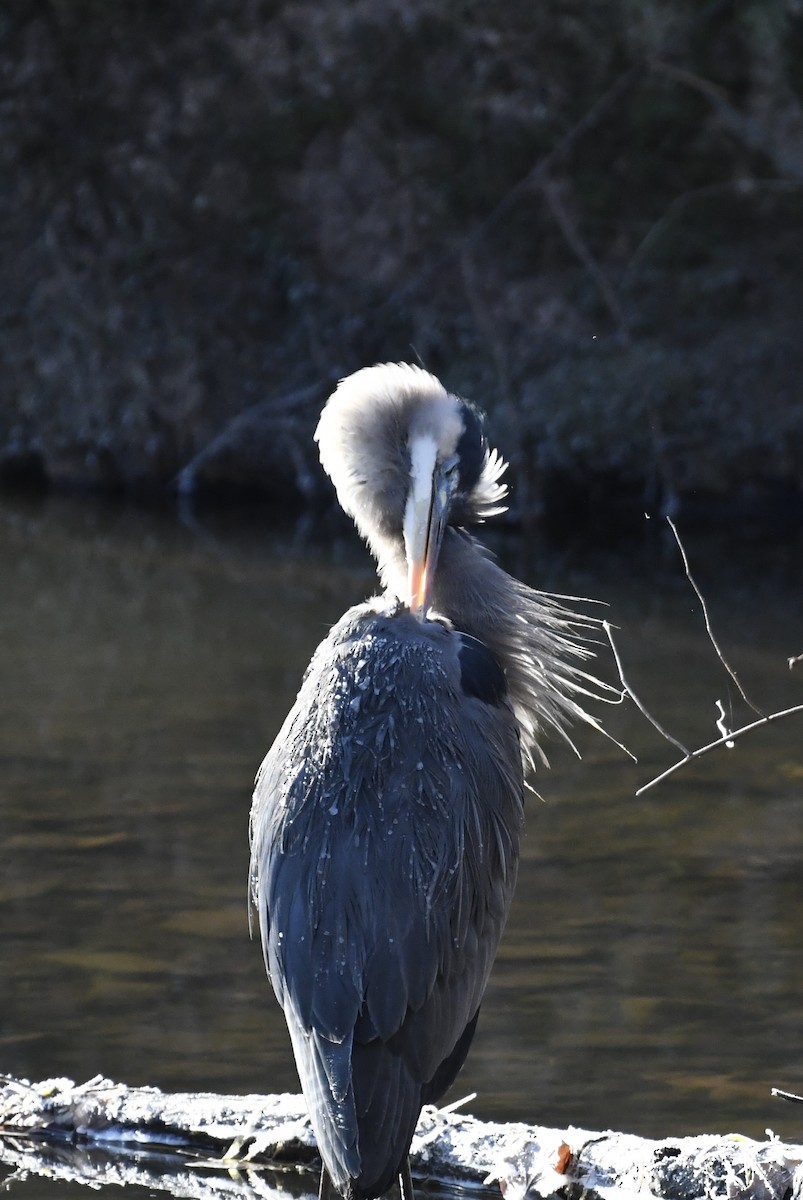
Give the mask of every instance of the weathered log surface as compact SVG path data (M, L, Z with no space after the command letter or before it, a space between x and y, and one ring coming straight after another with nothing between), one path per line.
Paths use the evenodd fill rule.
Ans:
M166 1094L155 1088L132 1088L98 1077L78 1086L66 1078L32 1083L5 1077L0 1092L0 1162L19 1175L31 1173L98 1186L137 1184L176 1195L212 1198L257 1192L261 1195L315 1192L317 1162L314 1141L300 1095L233 1096L198 1093ZM752 1200L796 1200L803 1195L803 1147L774 1140L760 1142L733 1134L651 1140L611 1131L595 1132L570 1127L564 1130L518 1124L494 1124L430 1106L422 1114L411 1151L414 1177L443 1186L500 1189L507 1200L522 1200L526 1196L638 1198Z

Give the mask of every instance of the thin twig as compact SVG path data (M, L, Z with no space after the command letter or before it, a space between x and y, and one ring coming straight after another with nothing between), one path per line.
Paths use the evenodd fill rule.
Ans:
M666 519L672 531L680 551L687 580L693 589L700 603L708 636L711 643L721 663L736 686L744 702L756 713L760 716L766 716L764 712L749 699L735 672L727 662L713 632L705 600L702 593L691 574L687 556L676 527L671 517L667 516Z
M780 1089L776 1087L771 1087L771 1095L777 1097L794 1102L803 1103L803 1096Z
M477 1097L477 1092L472 1092L438 1109L439 1113L452 1113L469 1103L473 1102Z
M599 122L616 101L628 93L645 74L648 68L647 60L640 60L619 75L582 116L533 167L506 192L492 210L453 246L437 258L429 261L415 276L383 300L379 308L404 304L435 274L443 270L466 248L478 244L520 196L537 187L556 163L569 154L579 140Z
M803 163L797 154L788 152L773 135L772 126L745 115L728 102L722 89L693 72L659 59L653 59L650 63L651 70L671 78L703 95L715 111L726 128L743 142L749 149L759 151L769 158L780 175L799 181L803 180Z
M662 74L676 81L683 83L707 97L710 101L718 103L727 103L727 91L709 80L692 71L661 59L651 59L650 68L655 74Z
M744 177L693 188L676 195L642 238L625 267L619 285L620 292L626 291L632 284L637 272L663 235L681 213L694 203L715 197L731 194L740 197L760 197L766 194L779 194L800 193L802 186L801 182L782 179L755 179Z
M541 190L548 206L569 247L589 274L619 331L620 336L624 342L629 342L629 332L627 318L615 292L603 269L595 259L562 201L557 185L552 180L545 180L541 185Z
M644 57L632 64L614 79L585 112L527 172L501 198L494 208L452 247L435 259L430 260L414 277L383 300L377 311L405 303L436 274L444 270L468 246L472 246L482 239L520 196L537 187L548 177L557 163L565 160L583 138L598 125L614 106L636 87L654 67L655 58ZM695 14L682 31L661 48L661 62L679 50L692 34L714 21L722 11L730 7L732 0L709 0Z
M687 763L700 758L712 750L729 743L759 727L795 714L803 713L803 703L787 709L764 716L760 719L727 734L685 756L646 784L638 788L635 795L639 796L668 777Z
M467 244L459 260L466 299L477 329L486 339L498 375L500 392L507 402L511 395L510 357L503 338L500 334L492 312L482 296L481 285L473 258L471 245Z
M630 698L642 714L665 739L669 741L688 758L692 756L691 752L679 741L665 730L642 703L625 678L621 661L613 636L612 627L607 620L602 620L602 626L608 638L614 658L622 687L624 691Z
M716 721L716 726L720 733L724 737L729 737L729 733L726 722L726 714L721 700L717 699L715 703L718 711L719 715ZM726 741L727 748L733 748L733 741Z

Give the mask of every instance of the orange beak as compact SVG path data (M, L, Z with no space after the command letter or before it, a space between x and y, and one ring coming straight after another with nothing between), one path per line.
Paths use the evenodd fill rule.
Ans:
M404 534L408 571L407 604L414 615L423 620L430 605L432 588L445 526L448 507L453 487L435 464L427 482L414 478L405 513Z

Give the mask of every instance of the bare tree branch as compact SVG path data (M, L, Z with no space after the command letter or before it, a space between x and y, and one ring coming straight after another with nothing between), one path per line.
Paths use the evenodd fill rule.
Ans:
M680 551L686 576L700 603L704 618L706 630L710 641L721 663L736 686L742 698L751 709L760 716L766 715L763 710L756 706L748 697L734 670L729 665L714 635L705 600L691 573L687 556L676 527L670 516L665 517L672 531Z
M624 292L630 287L641 265L659 241L661 236L684 210L694 202L728 194L740 197L749 197L775 193L781 195L799 193L803 187L803 183L785 179L753 179L748 177L708 184L682 192L672 199L662 214L647 231L632 254L624 269L619 285L619 291Z
M722 736L728 738L730 737L726 722L726 714L721 700L717 699L715 703L719 714L716 722L716 726ZM725 742L727 749L732 749L734 744L731 739Z
M511 394L510 356L505 345L505 339L501 336L492 312L483 295L481 282L475 265L471 244L467 244L461 254L459 260L466 299L477 329L485 338L496 369L501 395L507 400Z
M674 535L682 557L686 576L701 604L708 636L720 661L737 687L741 696L751 709L759 715L759 719L732 731L727 729L724 708L720 700L716 701L718 716L716 724L721 736L715 740L693 751L688 750L681 742L667 732L641 701L625 677L621 659L614 640L611 624L606 620L600 622L610 644L622 689L622 696L627 695L642 714L662 736L679 750L683 757L637 790L636 795L640 795L664 780L685 765L722 746L732 748L736 740L755 729L795 714L803 713L803 703L777 712L766 714L749 700L736 674L726 661L713 633L705 600L690 571L688 559L677 530L671 518L666 518ZM788 658L789 669L803 659L803 654Z
M780 1089L776 1087L771 1087L771 1095L793 1102L803 1103L803 1096Z
M558 186L552 180L545 180L541 185L541 190L548 206L569 247L590 275L604 303L618 328L621 339L625 342L629 342L629 330L627 318L614 289L600 265L595 259L563 202Z
M724 745L728 745L740 737L757 728L795 714L803 713L803 703L787 709L764 716L760 719L727 734L688 754L637 790L635 795L639 796L662 781L689 762L700 758L712 750Z
M727 129L752 151L757 151L769 158L780 175L785 178L799 181L803 180L803 163L797 155L788 153L779 143L771 126L744 114L728 102L722 89L695 73L660 59L653 59L650 64L651 70L671 78L704 96Z
M385 299L380 307L396 306L408 301L434 274L443 269L468 247L472 246L482 239L520 196L540 185L556 162L565 157L585 134L597 125L604 115L642 79L647 69L646 60L640 60L620 74L577 121L534 166L508 190L491 211L452 247L436 259L428 262L417 274Z
M691 752L679 741L665 730L644 705L625 678L620 657L613 638L612 627L607 620L602 620L602 626L608 638L617 668L623 692L627 694L639 710L661 735L683 753L686 758L691 757Z

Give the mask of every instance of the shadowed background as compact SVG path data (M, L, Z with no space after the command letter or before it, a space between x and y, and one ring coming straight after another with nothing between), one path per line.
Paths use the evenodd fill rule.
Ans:
M270 0L197 0L187 3L32 0L5 6L0 19L0 273L0 472L8 479L157 493L180 473L185 489L236 488L307 500L321 488L308 434L334 379L373 361L421 358L425 366L493 411L493 430L515 464L520 507L593 518L601 506L801 518L800 313L803 309L803 14L796 0L560 0L546 7L506 0L491 7L468 0L362 0L308 4Z

